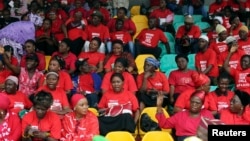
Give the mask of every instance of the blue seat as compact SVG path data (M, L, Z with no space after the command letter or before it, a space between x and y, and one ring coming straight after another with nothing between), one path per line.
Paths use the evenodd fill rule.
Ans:
M210 86L210 92L211 92L216 90L218 86Z
M189 54L188 57L189 61L187 65L189 66L187 66L189 69L196 70L195 63L195 55L197 54Z
M200 29L202 30L210 27L210 24L207 22L197 22L196 25L199 26Z
M204 16L200 15L192 15L193 19L194 19L194 23L202 22L202 17Z
M174 15L173 24L178 23L184 23L184 16L182 15Z

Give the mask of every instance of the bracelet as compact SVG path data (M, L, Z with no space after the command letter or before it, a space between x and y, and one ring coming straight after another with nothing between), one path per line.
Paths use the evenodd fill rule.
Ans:
M30 135L25 136L23 133L22 137L25 138L30 138Z

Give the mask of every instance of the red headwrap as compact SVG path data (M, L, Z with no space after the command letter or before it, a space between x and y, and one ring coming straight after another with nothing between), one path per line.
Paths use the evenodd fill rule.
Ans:
M195 73L191 76L193 81L194 82L196 87L199 87L206 84L210 82L210 81L209 77L204 74L200 73Z
M201 99L202 101L203 102L204 102L206 93L204 92L206 91L195 91L190 98L195 96Z
M81 99L85 98L86 97L82 94L74 94L71 99L71 104L72 110L74 108Z
M8 96L2 93L0 93L0 98L1 100L0 105L0 109L3 110L7 110L9 107L10 101L8 97L6 97Z

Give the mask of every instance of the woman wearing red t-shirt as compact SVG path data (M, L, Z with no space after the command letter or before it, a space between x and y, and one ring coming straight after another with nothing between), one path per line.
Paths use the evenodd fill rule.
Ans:
M22 140L25 141L30 141L30 140L34 141L47 140L54 141L60 139L61 135L61 122L59 117L53 112L49 110L48 110L52 104L53 102L53 98L50 93L43 91L39 91L35 96L33 100L34 105L34 109L26 114L25 115L22 120L22 136L23 136Z
M123 89L130 92L134 93L138 90L133 75L129 74L126 69L128 68L128 60L126 58L120 57L116 59L114 63L114 67L113 70L105 74L102 83L101 88L103 93L105 93L107 91L112 89L112 86L110 80L111 76L115 73L121 73L123 75L124 79Z
M102 42L100 38L99 37L95 37L91 39L89 46L89 52L81 52L79 56L78 55L78 59L88 59L89 66L90 66L92 71L98 73L102 73L104 69L103 66L103 64L105 56L103 53L98 52L98 50L100 47Z
M162 108L162 106L164 97L164 93L158 93L157 100L157 109L156 118L160 127L163 128L169 129L170 128L175 128L176 130L176 134L178 141L182 141L186 138L190 136L195 136L202 117L205 118L213 119L214 118L211 112L205 109L201 109L204 102L206 92L204 91L196 91L190 96L189 101L190 105L190 109L188 110L183 111L179 112L168 118L167 119L163 113Z
M88 110L88 100L81 94L76 94L72 96L71 101L71 108L75 110L74 111L65 115L65 116L62 120L62 136L61 141L92 141L92 140L94 136L99 134L99 129L98 118L92 112Z
M236 90L235 93L234 97L231 99L230 103L230 107L221 111L220 114L220 120L222 121L226 124L235 125L241 124L245 124L250 125L250 121L249 118L245 118L244 114L247 112L249 113L250 112L245 110L249 110L249 108L245 108L250 104L249 99L250 99L250 95L247 93L242 91Z
M108 132L113 131L120 131L118 130L128 131L132 133L134 133L137 121L138 121L139 117L139 107L138 102L136 96L132 93L124 89L123 90L124 78L121 73L113 73L111 77L110 82L112 86L112 89L104 93L98 105L98 108L105 111L105 116L103 116L99 117L100 133L102 135L106 135Z

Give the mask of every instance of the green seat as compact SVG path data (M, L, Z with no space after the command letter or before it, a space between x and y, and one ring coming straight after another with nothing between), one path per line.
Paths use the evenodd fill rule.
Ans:
M178 30L180 26L184 25L184 22L177 22L179 23L175 23L174 26L175 31L177 32L177 30Z
M187 66L189 69L196 70L195 63L195 55L197 54L189 54L188 57L189 61L187 65L189 66Z
M194 23L202 22L202 17L204 16L200 15L192 15L193 19L194 19Z
M160 56L159 59L164 55L167 54L167 50L166 49L165 44L164 44L161 42L159 42L158 45L158 47L160 47L162 51Z
M199 26L200 30L202 30L210 27L210 24L207 22L197 22L196 25Z
M178 23L184 23L184 16L182 15L174 15L173 24Z
M175 58L176 54L166 54L162 56L160 60L160 71L164 72L164 73L171 69L177 68L177 64L175 62Z
M172 34L168 32L164 32L165 36L167 37L170 48L170 54L175 54L175 39Z

